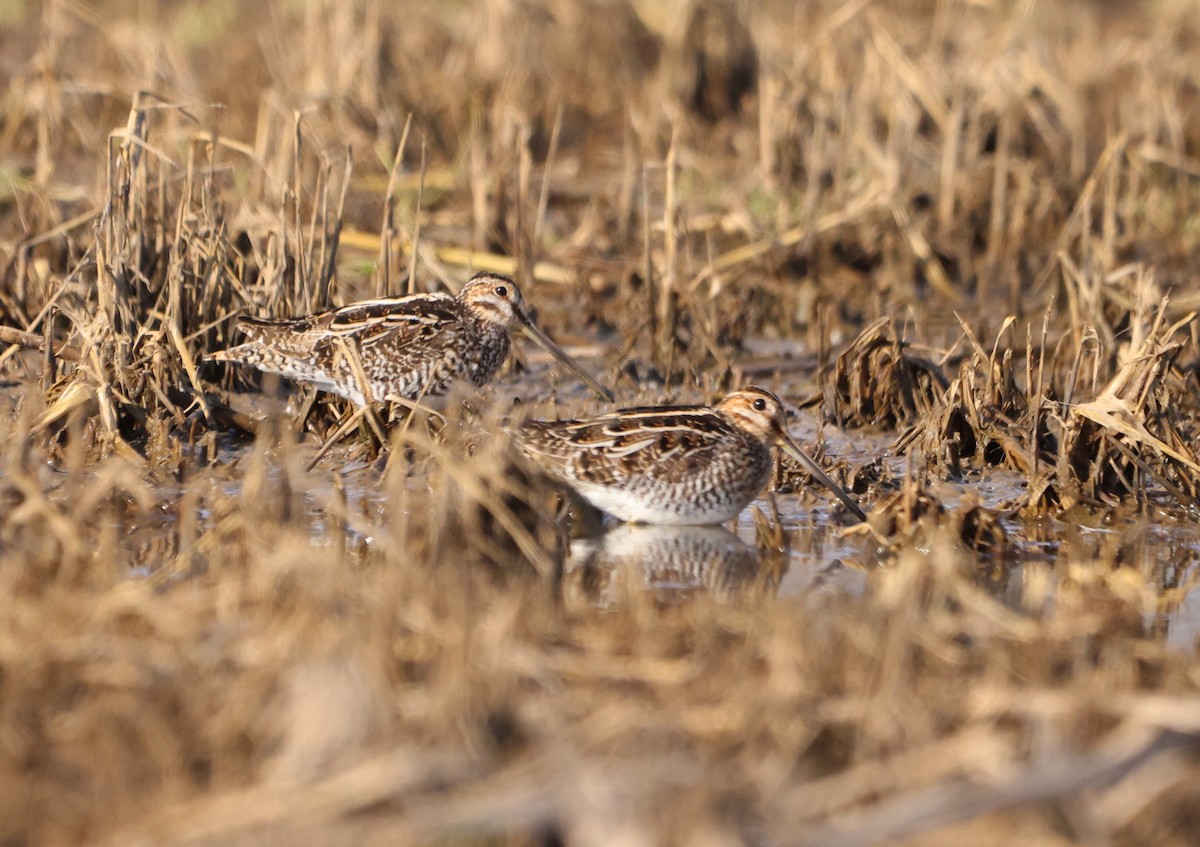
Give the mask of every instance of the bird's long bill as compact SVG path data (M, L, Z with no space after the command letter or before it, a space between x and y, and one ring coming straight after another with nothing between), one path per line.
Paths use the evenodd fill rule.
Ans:
M862 521L867 521L867 515L846 490L839 485L823 471L817 463L805 453L799 447L789 434L782 430L778 430L781 448L788 454L803 464L810 474L828 488L846 507Z
M531 338L581 380L606 400L612 403L615 399L612 392L587 373L531 321L526 319L522 321L522 327Z

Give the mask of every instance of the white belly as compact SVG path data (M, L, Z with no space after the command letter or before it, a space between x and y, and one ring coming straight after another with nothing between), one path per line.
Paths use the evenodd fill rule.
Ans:
M597 508L623 521L649 524L672 525L707 525L723 523L737 516L752 498L755 491L746 497L733 498L709 491L701 498L672 497L668 491L634 490L577 482L573 484L577 492Z

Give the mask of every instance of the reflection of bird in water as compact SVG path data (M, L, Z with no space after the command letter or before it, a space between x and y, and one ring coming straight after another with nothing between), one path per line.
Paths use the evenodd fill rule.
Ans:
M757 551L723 526L674 526L625 524L615 526L598 539L580 540L572 544L565 571L568 579L576 581L591 600L605 604L616 601L622 590L648 590L662 596L674 592L706 590L720 596L727 596L759 584L760 564Z

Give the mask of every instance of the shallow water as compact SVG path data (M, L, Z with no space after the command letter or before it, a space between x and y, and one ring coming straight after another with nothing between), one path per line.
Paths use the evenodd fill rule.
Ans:
M767 591L782 597L806 598L830 593L855 597L867 591L873 568L888 566L860 536L844 534L842 526L830 520L828 506L786 506L787 498L777 497L788 545L765 559L756 546L752 509L769 510L766 501L756 501L741 515L734 533L723 527L646 527L614 526L601 538L573 542L567 568L569 574L589 569L599 586L592 599L604 607L621 601L623 590L650 590L661 598L673 592L685 594L704 590L725 598L742 591ZM1179 590L1200 578L1200 531L1191 526L1161 525L1152 527L1136 550L1141 559L1122 563L1148 574L1165 602L1169 592L1178 591L1181 596L1164 609L1144 614L1146 634L1162 638L1174 648L1191 650L1200 643L1200 590ZM1022 609L1030 569L1036 565L1053 575L1058 543L1028 540L1019 534L1020 523L1006 521L1012 551L999 560L979 556L980 585L1013 610ZM1089 536L1122 533L1120 528L1078 526L1074 529L1086 543Z
M751 503L732 527L670 528L612 526L602 538L572 541L564 572L570 577L589 580L591 600L603 606L618 603L627 590L651 591L661 598L681 601L698 591L727 596L748 591L767 592L783 597L810 598L832 593L853 598L868 591L872 570L888 563L867 537L847 532L844 511L818 486L805 491L773 496L786 543L763 559L753 513L774 514L766 498ZM1200 525L1165 507L1159 513L1073 516L1071 521L1056 520L1031 528L1015 517L1001 517L1010 544L1004 556L979 558L980 582L1001 602L1015 609L1023 607L1030 567L1037 566L1057 578L1059 560L1086 561L1091 556L1111 562L1113 545L1121 547L1120 563L1139 571L1158 592L1158 607L1144 614L1145 631L1180 649L1195 649L1200 642L1200 590L1189 590L1200 578ZM338 449L322 461L322 468L335 469L341 483L335 492L328 473L315 473L303 493L313 544L372 544L375 540L367 530L360 531L344 517L382 506L377 463L350 460ZM855 467L881 459L896 480L904 477L907 459L887 453L894 434L846 432L819 426L815 415L802 410L789 428L800 443L809 444L820 436L829 460L844 459ZM168 505L180 501L179 488L163 484L155 494L165 505L160 518L122 527L126 543L143 563L135 575L169 579L186 575L155 573L178 552L178 514ZM1005 470L985 470L958 482L941 481L930 488L948 509L970 497L985 508L1001 511L1024 492L1021 476ZM509 386L496 386L495 400L511 403L515 398L544 396L529 374ZM555 402L565 409L597 407L583 387L568 387ZM217 466L206 482L228 496L240 492L241 479ZM239 448L222 448L219 464L247 459L251 448L246 444ZM330 514L329 505L336 500L344 505L342 517ZM201 507L194 517L202 526L213 518ZM279 413L279 403L271 399L259 409ZM414 491L423 489L419 473L409 480ZM298 448L304 454L315 452L315 445L307 442ZM16 391L0 394L11 403Z
M653 591L660 597L669 592L715 591L724 596L740 587L800 598L832 593L854 597L868 590L872 569L887 566L886 558L860 535L845 532L844 516L824 490L817 485L805 492L773 496L787 544L764 561L756 544L755 510L773 514L767 499L756 500L740 515L733 532L712 528L612 527L604 539L575 542L569 567L601 567L626 572L622 580L611 576L596 602L618 602L617 584ZM1096 515L1030 527L1016 517L1001 517L1009 547L1002 556L977 556L981 585L1013 610L1023 608L1030 568L1037 566L1054 578L1061 551L1068 562L1112 559L1111 543L1122 545L1121 565L1141 572L1158 594L1160 607L1143 615L1146 632L1181 650L1200 647L1200 589L1188 590L1193 582L1200 582L1200 525L1165 507L1160 514ZM948 510L969 499L1001 513L1024 493L1024 482L1018 473L986 469L959 482L943 481L930 486ZM845 458L854 467L881 458L896 478L903 478L906 458L888 455L891 434L844 433L828 426L821 432L829 459ZM802 414L790 429L803 445L817 437L813 416ZM751 558L765 577L757 580L747 577Z

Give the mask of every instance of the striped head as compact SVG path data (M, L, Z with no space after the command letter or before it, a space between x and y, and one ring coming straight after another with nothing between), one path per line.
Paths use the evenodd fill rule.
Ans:
M772 444L778 443L786 432L785 414L782 402L773 393L757 387L749 386L730 393L715 406L716 410L725 416L741 429L758 439Z
M813 459L803 452L787 430L785 410L783 404L777 396L761 388L750 386L730 393L715 407L718 412L748 434L780 448L803 466L811 476L825 486L861 521L866 521L866 515L856 501L817 464Z
M459 292L457 299L474 315L484 323L509 329L530 324L532 319L519 288L512 279L498 274L483 272L472 277Z
M481 272L472 277L460 291L457 296L458 301L473 315L486 326L506 330L520 329L568 369L608 401L614 400L612 393L584 371L534 323L532 314L515 282L510 277L488 272Z

